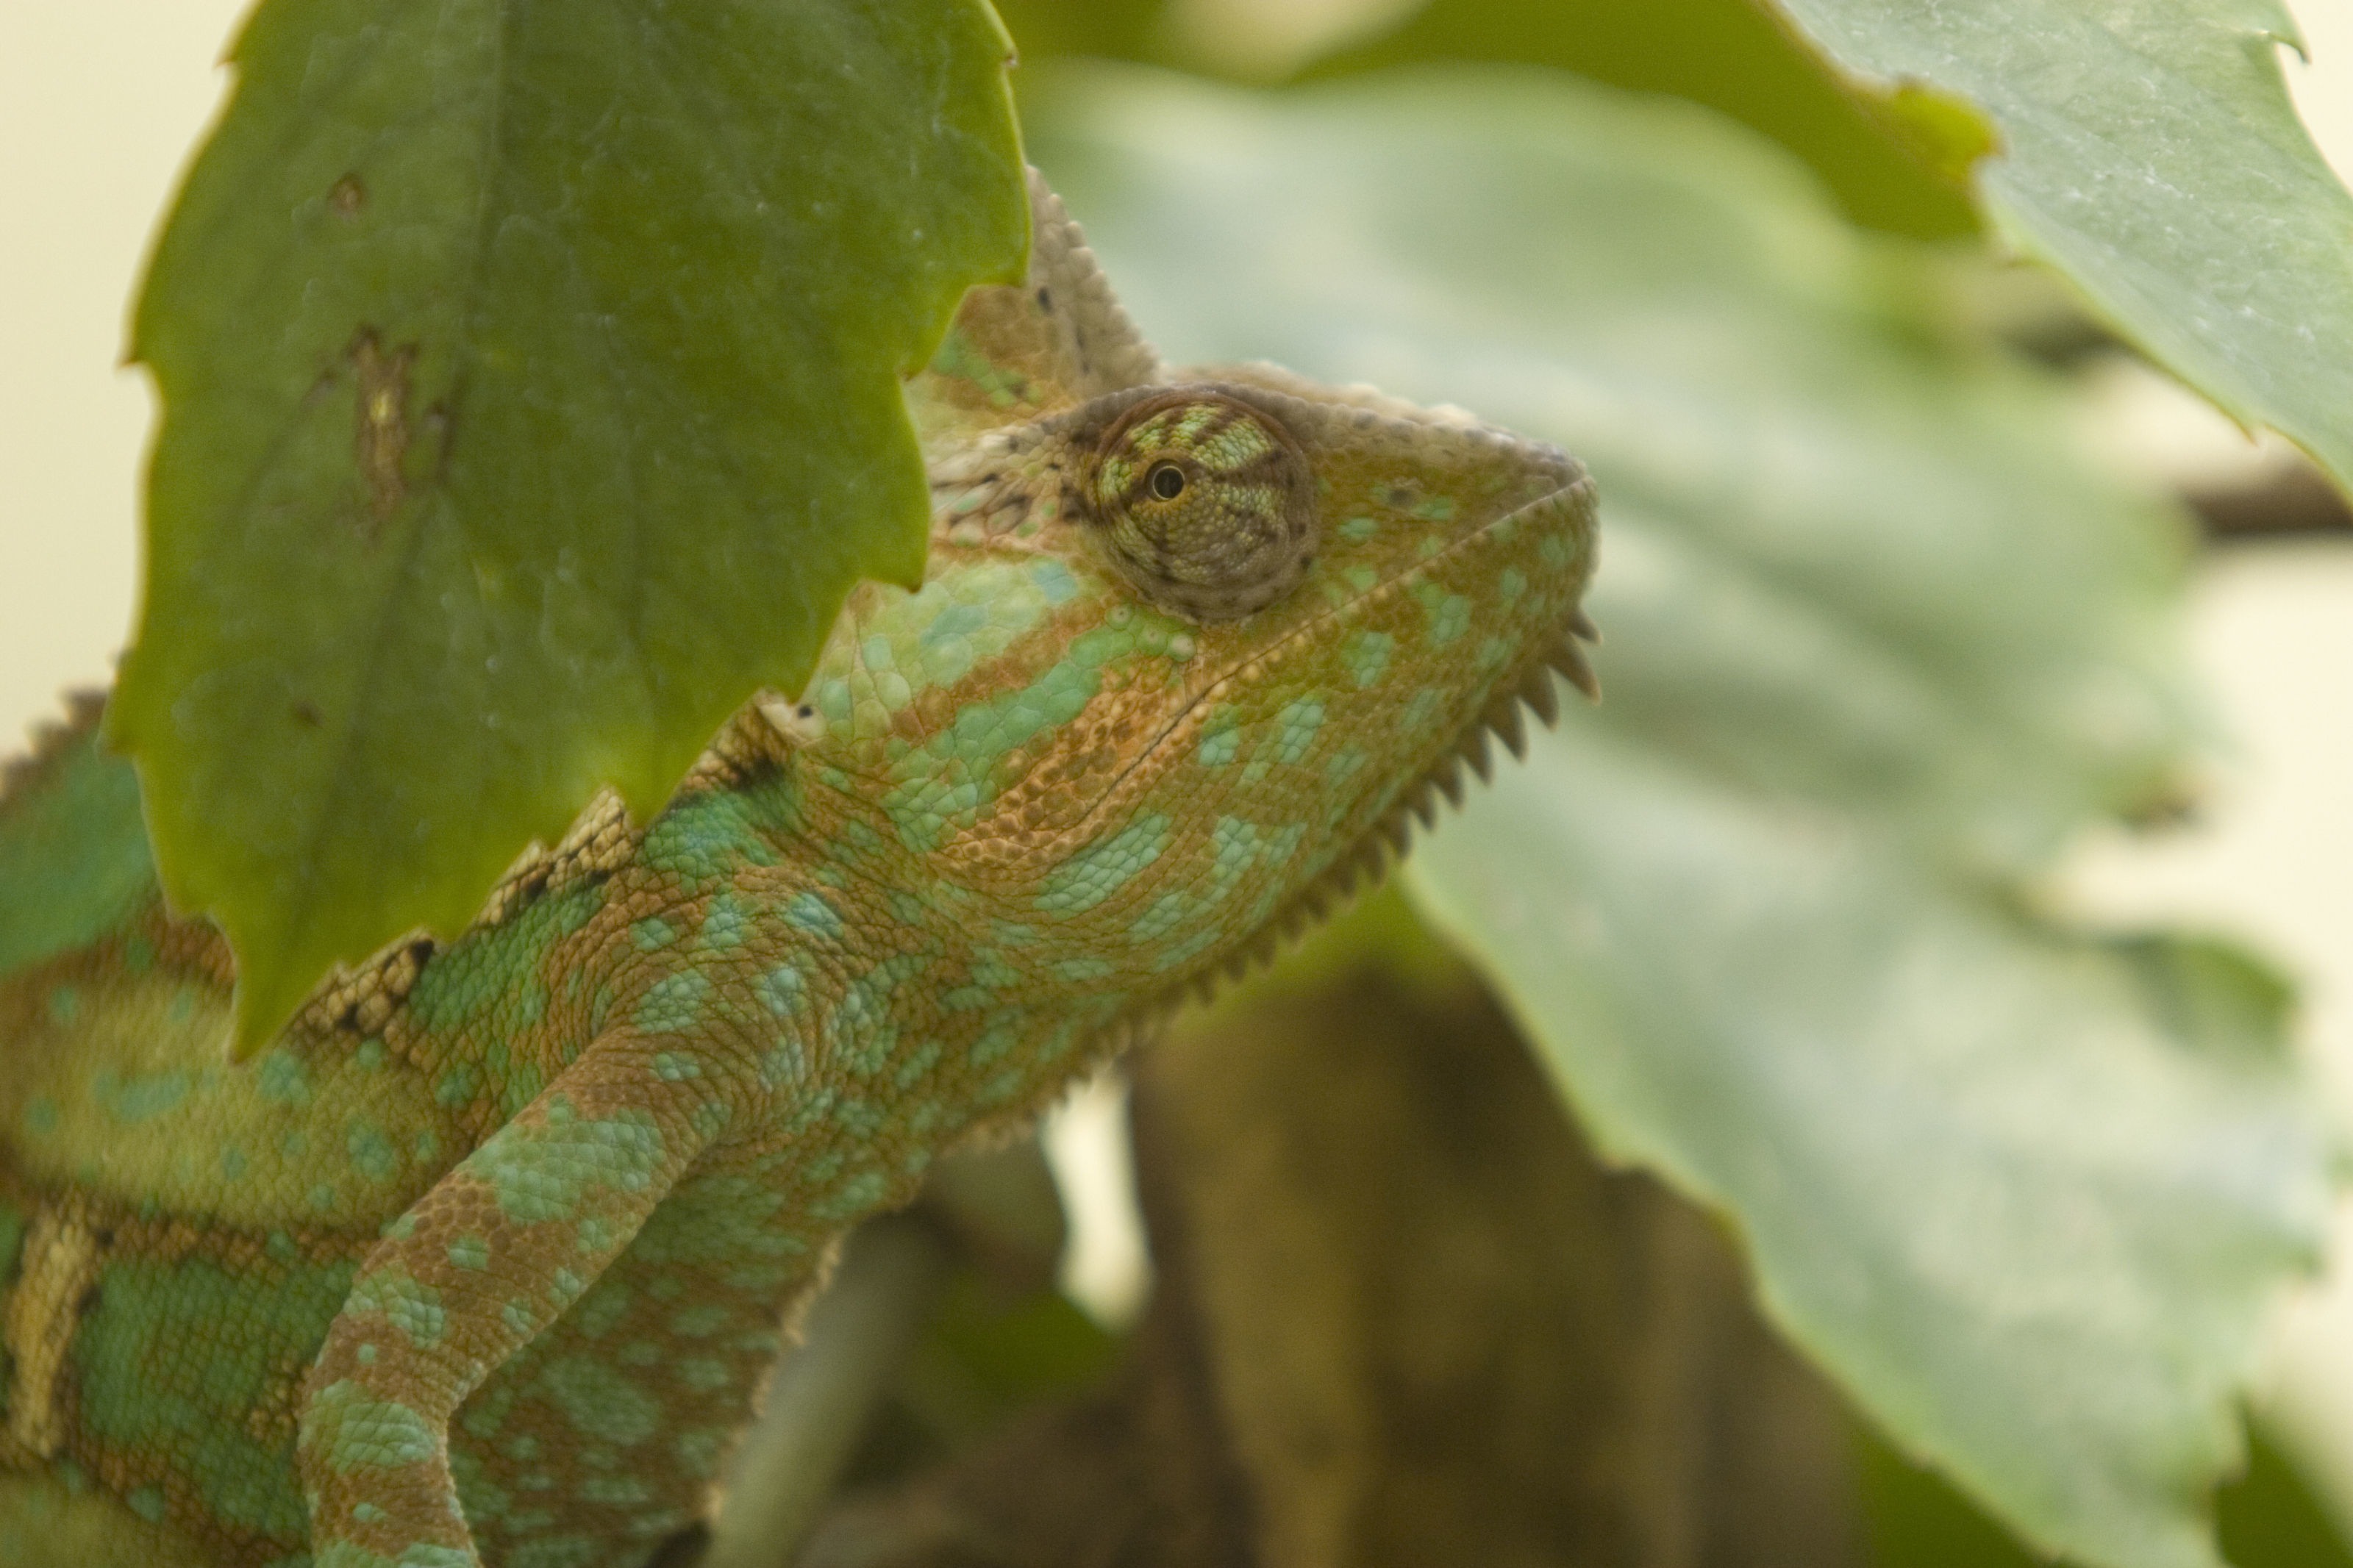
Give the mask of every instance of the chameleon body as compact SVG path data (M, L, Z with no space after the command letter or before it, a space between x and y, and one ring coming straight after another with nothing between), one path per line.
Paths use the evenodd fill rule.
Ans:
M605 799L556 847L527 854L455 941L419 937L328 982L254 1063L226 1060L231 965L210 926L172 919L156 893L128 766L96 749L94 699L14 770L0 826L0 1561L574 1568L637 1563L709 1508L723 1460L834 1238L862 1215L903 1201L939 1152L1022 1121L1219 968L1240 966L1405 842L1408 820L1528 703L1549 714L1552 665L1591 685L1570 637L1595 551L1590 481L1556 449L1360 390L1327 390L1266 365L1170 373L1130 330L1058 202L1033 180L1036 246L1026 286L973 289L932 367L909 385L936 498L930 564L919 592L868 584L852 595L806 693L740 711L661 814L640 828Z

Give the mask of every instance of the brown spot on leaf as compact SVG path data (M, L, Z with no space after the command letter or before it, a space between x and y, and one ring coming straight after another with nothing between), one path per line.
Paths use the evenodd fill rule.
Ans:
M329 207L340 216L347 220L355 219L365 204L366 193L363 183L355 173L344 174L331 189L328 199Z
M401 467L409 440L406 409L409 375L417 350L412 342L385 353L374 330L363 328L348 353L357 376L355 463L369 491L371 510L377 524L387 521L405 497L406 487Z

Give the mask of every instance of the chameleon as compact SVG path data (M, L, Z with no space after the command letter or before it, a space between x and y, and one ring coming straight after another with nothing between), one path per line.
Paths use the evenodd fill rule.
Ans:
M1008 1136L1188 996L1240 972L1398 855L1528 711L1553 718L1556 671L1597 697L1580 601L1597 560L1594 483L1556 447L1361 387L1330 388L1266 363L1171 369L1134 331L1061 203L1031 173L1032 255L1024 282L967 290L931 364L905 384L934 509L922 585L853 589L804 691L760 693L729 719L662 810L638 824L607 791L552 846L532 846L453 939L417 933L331 975L252 1062L228 1059L232 955L209 921L174 916L158 891L130 764L100 746L101 696L85 693L7 773L0 825L0 1563L554 1568L638 1565L712 1510L730 1449L846 1228L909 1199L932 1160L972 1141Z

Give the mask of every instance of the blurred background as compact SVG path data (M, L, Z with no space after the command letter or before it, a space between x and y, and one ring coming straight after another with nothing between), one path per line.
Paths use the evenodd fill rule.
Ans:
M1089 5L1017 0L1000 7L1026 60L1016 91L1053 102L1035 147L1084 222L1091 182L1120 199L1089 164L1132 131L1085 106L1113 89L1071 61L1129 61L1242 89L1348 79L1398 64L1472 61L1558 68L1625 89L1682 97L1742 121L1802 159L1857 233L1925 244L1957 258L1952 292L1986 330L2063 379L2069 437L2130 488L2187 499L2202 520L2189 601L2189 647L2211 701L2214 739L2188 816L2158 834L2100 827L2080 836L2042 892L2054 907L2099 920L2171 921L2240 937L2283 963L2299 987L2298 1041L2321 1067L2340 1116L2353 1126L2353 525L2296 454L2272 438L2254 439L2099 333L2040 275L1975 266L1976 223L1961 196L1841 96L1743 0L1692 0L1638 7L1588 0L1535 10L1457 0L1167 0ZM60 689L103 683L132 614L137 481L153 405L143 376L119 368L126 309L155 219L225 85L216 62L243 5L235 0L123 0L100 5L0 5L0 743L54 711ZM1146 1289L1118 1085L1090 1089L1047 1136L1073 1226L1060 1275L1069 1294L1112 1331L1133 1324ZM2308 1290L2281 1313L2266 1353L2263 1402L2327 1510L2353 1522L2353 1280ZM2284 58L2297 106L2341 176L2353 170L2353 0L2299 0L2311 60ZM1052 1315L990 1328L998 1364L1028 1366L1041 1388L1099 1373L1109 1343ZM1117 243L1104 242L1108 268L1148 334L1184 336L1182 299L1122 269ZM1921 1530L1957 1545L1947 1558L1923 1548L1902 1562L1988 1562L1957 1514ZM1133 250L1150 234L1182 243L1183 213L1113 226ZM962 1384L965 1426L997 1405ZM1172 1095L1162 1138L1182 1142L1181 1097ZM1440 1004L1409 987L1388 1012ZM1802 1478L1758 1476L1749 1485L1803 1489ZM1460 400L1494 414L1472 384Z

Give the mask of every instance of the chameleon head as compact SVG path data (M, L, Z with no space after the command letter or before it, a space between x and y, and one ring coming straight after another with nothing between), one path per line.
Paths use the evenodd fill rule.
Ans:
M983 437L933 468L938 525L923 589L862 591L800 709L815 752L889 817L888 830L997 926L1032 932L1033 958L1125 994L1173 988L1271 940L1405 840L1408 818L1483 756L1491 728L1516 743L1521 702L1550 717L1553 668L1592 689L1572 636L1595 554L1594 490L1580 467L1553 447L1369 394L1335 392L1254 365L1120 391Z

